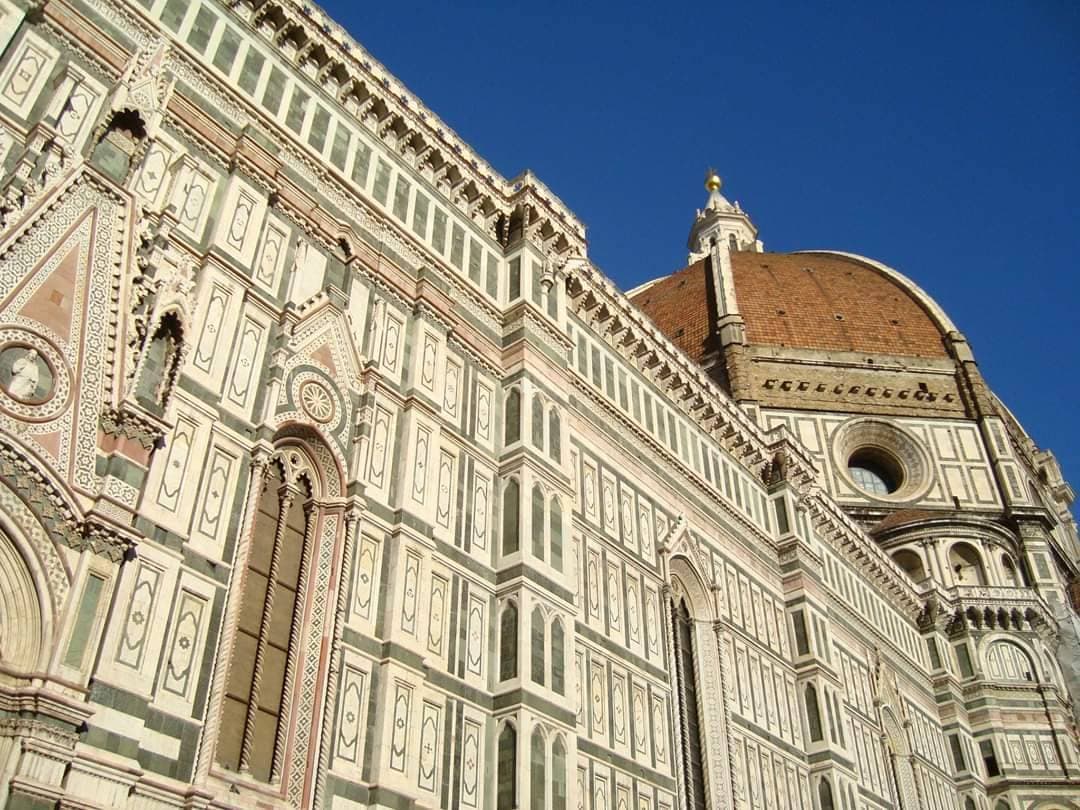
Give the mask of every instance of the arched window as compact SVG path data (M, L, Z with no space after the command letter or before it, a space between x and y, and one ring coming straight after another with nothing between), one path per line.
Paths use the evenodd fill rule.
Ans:
M497 810L512 810L516 807L517 777L517 744L516 731L512 725L506 724L499 736L497 746Z
M544 404L542 399L535 395L532 400L531 431L531 439L534 446L542 451L544 444L543 434L544 428Z
M513 602L508 602L503 611L500 622L500 681L510 680L517 676L518 643L518 612L516 606Z
M505 405L504 438L504 444L509 445L520 440L521 426L521 396L519 388L512 388L507 395Z
M926 573L922 558L918 553L910 549L903 549L895 552L892 556L893 560L916 582L922 582L926 577Z
M531 677L533 682L541 685L545 684L545 619L542 609L535 607L531 615Z
M554 692L560 695L565 694L564 659L565 655L564 644L564 634L562 623L557 619L552 623L550 644L551 652L551 687Z
M286 484L279 467L272 467L278 473L269 478L259 500L247 559L236 636L230 662L217 755L219 764L231 770L247 772L262 782L279 777L280 759L283 753L288 706L282 705L290 649L295 642L292 631L296 611L302 610L299 589L305 557L304 547L310 510L305 507L306 493Z
M984 586L988 583L980 552L968 543L956 543L950 548L949 555L950 564L956 585L973 586Z
M811 741L819 743L823 738L821 719L817 691L813 684L807 684L804 694L805 705L809 732Z
M131 162L147 135L144 121L137 112L129 110L114 112L101 139L95 146L91 158L98 168L102 170L119 184L124 184L131 169Z
M544 538L545 528L545 517L544 513L545 495L538 484L533 485L531 497L531 524L532 550L533 556L541 560L545 559L545 542Z
M545 808L546 777L545 773L546 765L545 741L542 732L537 728L532 732L530 747L530 764L531 780L530 803L531 808Z
M822 696L824 699L824 710L825 718L829 727L830 734L830 738L834 743L839 741L836 729L836 719L831 701L831 696L829 690L822 689Z
M512 478L506 484L503 494L503 525L502 552L505 556L519 551L520 515L520 488L517 480Z
M687 799L687 807L696 810L703 810L707 807L704 780L704 766L701 745L700 726L696 688L696 670L693 622L684 598L678 605L671 604L676 671L676 684L678 691L678 707L683 731L682 738L683 785Z
M561 461L561 428L560 419L557 411L554 407L549 411L548 424L549 457L557 463Z
M561 736L555 739L552 748L552 774L551 778L552 810L566 810L567 802L566 750Z
M846 745L843 732L843 720L840 705L841 705L836 692L831 692L830 696L832 709L830 721L834 742L838 742L842 746Z
M1036 681L1036 672L1032 660L1026 651L1017 645L1008 641L1001 640L993 642L987 647L986 656L986 671L991 679L1005 681Z
M974 801L971 797L965 797L964 804L964 810L976 810L976 805Z
M822 777L818 787L820 810L835 810L831 785L828 777Z
M1022 582L1012 558L1007 554L1002 554L1002 566L1005 584L1014 587L1020 587Z
M549 508L550 561L552 567L561 572L563 560L562 513L560 501L556 497L552 497Z
M1044 659L1044 665L1045 681L1053 683L1060 688L1061 684L1057 669L1050 653L1044 651L1043 655Z
M170 313L162 317L145 350L135 395L138 402L152 412L160 414L166 405L173 386L179 365L182 329L176 314Z

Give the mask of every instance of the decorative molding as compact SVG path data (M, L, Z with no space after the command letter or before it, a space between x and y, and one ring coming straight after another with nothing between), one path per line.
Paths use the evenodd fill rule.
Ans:
M103 406L101 414L101 428L106 434L126 439L137 440L144 449L151 450L162 446L163 440L170 426L143 411L137 413L125 404L118 408Z
M233 12L259 33L275 42L286 57L291 56L299 74L306 75L328 94L339 99L346 113L351 113L363 129L378 136L389 150L410 158L423 175L429 174L452 203L473 219L483 217L497 236L496 225L525 213L526 223L549 237L560 235L567 248L585 249L585 228L536 176L527 171L507 181L463 142L455 133L381 65L340 26L320 10L292 0L266 2L256 5L248 0L232 3ZM287 31L289 36L285 42L280 34Z
M787 457L786 476L802 508L806 509L818 534L890 593L913 620L921 613L922 605L917 592L899 566L815 483L819 475L807 451L785 430L763 431L692 361L663 335L640 310L584 257L573 257L564 264L570 303L575 313L650 378L672 403L707 434L712 436L753 476L760 479L760 465L783 449Z

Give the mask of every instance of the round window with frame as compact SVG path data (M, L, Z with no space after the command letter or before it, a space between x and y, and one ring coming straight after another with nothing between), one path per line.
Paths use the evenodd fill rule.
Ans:
M843 481L842 491L872 500L895 504L918 500L930 490L934 479L930 454L919 438L895 423L878 417L855 417L839 427L830 439L835 467Z
M903 467L892 455L880 448L870 447L862 447L854 451L848 459L847 468L852 480L859 489L873 496L888 496L900 490L904 483L905 476Z

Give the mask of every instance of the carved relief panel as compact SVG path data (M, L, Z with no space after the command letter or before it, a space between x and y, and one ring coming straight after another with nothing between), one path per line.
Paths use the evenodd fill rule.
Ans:
M346 777L359 780L362 776L362 770L368 725L367 721L372 664L368 659L352 651L347 651L344 656L338 690L336 731L333 740L333 758L331 764L332 769Z
M214 173L206 166L192 156L185 154L178 158L169 203L176 209L179 229L198 242L202 240L204 230L212 208L217 185Z
M246 269L252 265L266 207L266 200L264 194L250 183L235 174L229 182L221 207L223 214L218 221L214 240L216 245L235 258Z
M123 379L114 369L123 367L123 331L129 325L117 314L125 309L120 277L127 271L128 247L117 242L130 226L128 205L79 169L49 193L48 203L35 218L8 232L0 251L0 424L23 423L20 433L59 475L88 494L97 495L98 481L94 463L103 404L118 398Z
M245 453L215 425L211 425L210 444L204 463L201 467L195 506L191 519L189 541L192 548L212 559L222 558L224 542L229 532L233 530L230 521L238 518L232 508L239 483L246 480Z
M0 103L18 118L26 119L44 87L59 56L58 52L39 35L25 28L24 32L15 44L0 74ZM9 11L4 20L10 17Z

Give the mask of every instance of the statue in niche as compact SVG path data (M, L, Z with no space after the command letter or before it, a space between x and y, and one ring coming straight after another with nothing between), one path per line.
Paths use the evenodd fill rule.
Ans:
M35 348L24 345L16 345L0 350L0 381L6 393L14 399L27 404L39 404L47 399L53 388L53 374L48 364Z
M33 349L28 349L25 354L14 362L12 366L12 374L8 389L10 394L17 399L26 400L32 398L38 387L39 377L37 352Z

